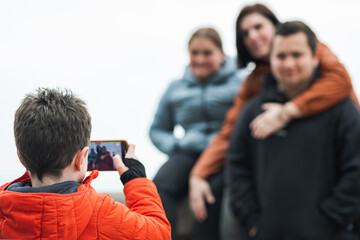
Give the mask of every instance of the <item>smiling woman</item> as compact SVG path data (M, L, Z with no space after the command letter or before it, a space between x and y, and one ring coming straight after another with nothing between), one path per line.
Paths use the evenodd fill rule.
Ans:
M207 81L210 76L219 71L222 66L225 57L222 48L222 43L219 34L212 29L206 28L205 29L201 29L194 33L189 41L190 66L192 71L194 75L202 81Z
M241 23L240 28L242 33L243 39L244 49L246 49L253 58L257 60L267 61L268 56L270 49L270 44L275 31L275 27L271 20L267 18L259 13L254 12L254 13L248 15L244 17Z
M157 148L169 156L169 160L163 165L155 176L154 181L161 196L165 211L173 229L176 224L176 204L187 194L189 173L196 160L220 128L226 112L231 105L236 92L242 80L238 75L234 62L223 54L221 39L219 35L213 28L201 28L192 35L189 41L189 51L190 63L182 79L172 82L161 99L150 130L150 138ZM210 183L211 190L214 194L209 201L214 204L208 209L208 217L204 216L194 223L194 239L200 239L215 240L219 239L219 218L222 193L222 171L211 178ZM185 129L184 138L178 139L174 136L174 128L177 124ZM176 239L174 230L172 239Z

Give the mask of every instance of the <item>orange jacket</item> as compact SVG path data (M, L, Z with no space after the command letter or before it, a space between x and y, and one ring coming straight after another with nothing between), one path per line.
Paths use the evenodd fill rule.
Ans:
M323 43L318 43L318 55L320 59L320 67L322 74L318 81L303 93L292 100L302 111L304 117L314 115L323 111L333 106L337 103L349 96L359 107L359 103L352 86L351 80L344 66L340 63L335 55ZM221 129L218 133L215 138L204 151L191 171L191 175L200 177L205 179L222 169L223 167L232 132L237 118L247 101L258 94L260 91L264 77L271 71L269 65L261 64L256 66L253 72L247 77L235 98L233 106L228 111L225 120Z
M25 173L22 177L4 185L0 189L0 239L127 239L125 240L135 239L147 240L171 239L170 229L170 225L165 215L162 204L154 184L149 180L145 178L139 178L132 180L125 184L124 189L127 207L121 203L115 202L106 194L97 193L90 185L92 179L97 177L98 172L94 170L85 180L76 193L66 194L42 193L21 193L3 190L13 182L30 182L29 174Z

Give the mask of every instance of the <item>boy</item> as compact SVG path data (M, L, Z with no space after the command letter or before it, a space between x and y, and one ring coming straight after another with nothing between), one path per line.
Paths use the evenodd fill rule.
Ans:
M170 239L170 227L154 184L146 178L144 166L139 162L134 154L134 145L130 145L124 162L118 154L114 158L114 163L124 185L124 191L128 208L124 205L113 201L108 195L97 193L90 185L91 181L99 175L97 171L92 172L89 176L84 179L87 169L87 160L91 127L91 118L83 101L75 96L69 91L61 91L57 89L39 89L37 93L27 95L15 113L14 130L18 156L27 171L23 176L0 187L0 238L11 239L17 238L39 239Z

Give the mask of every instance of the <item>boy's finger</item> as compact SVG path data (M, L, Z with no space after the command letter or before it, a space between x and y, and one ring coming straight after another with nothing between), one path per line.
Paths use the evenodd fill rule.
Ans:
M127 158L132 158L138 160L138 158L139 157L135 156L134 151L135 153L135 145L133 144L129 144L129 146L127 152L125 156Z
M114 163L116 168L123 166L124 164L122 160L120 155L118 154L117 154L113 157Z
M120 175L122 174L130 168L126 167L122 160L120 155L118 154L116 154L113 159L114 161L115 167L117 171L118 171Z
M134 154L135 150L135 145L133 144L129 144L129 146L127 152L127 153Z

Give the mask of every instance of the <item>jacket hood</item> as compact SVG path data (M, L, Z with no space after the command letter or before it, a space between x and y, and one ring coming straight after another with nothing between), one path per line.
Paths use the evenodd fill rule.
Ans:
M63 238L67 236L80 236L90 221L96 201L96 193L90 185L92 179L97 178L98 172L95 171L90 174L78 188L77 192L69 194L45 193L29 193L9 191L5 190L9 185L18 186L26 183L30 183L30 177L28 171L21 177L1 187L0 198L0 220L3 219L4 223L10 225L7 227L3 225L3 229L12 229L25 234L31 238Z
M235 60L227 56L226 56L224 61L220 70L210 77L206 82L209 83L217 83L223 81L237 70L236 64ZM201 82L193 73L190 67L191 66L187 66L185 70L185 71L183 79L191 84L196 85L201 83Z

